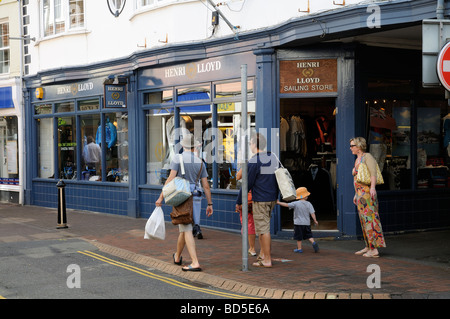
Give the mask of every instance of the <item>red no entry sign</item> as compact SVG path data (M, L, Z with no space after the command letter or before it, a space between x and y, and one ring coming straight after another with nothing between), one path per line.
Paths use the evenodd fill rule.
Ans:
M439 79L442 85L449 91L450 91L450 42L449 42L442 48L439 54L437 62L437 71Z

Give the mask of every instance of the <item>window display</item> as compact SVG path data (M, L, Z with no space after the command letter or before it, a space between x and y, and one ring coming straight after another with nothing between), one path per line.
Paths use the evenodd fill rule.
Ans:
M75 116L69 116L65 117L58 117L57 120L57 141L58 169L59 173L59 177L63 179L76 179L77 169L77 155L76 148L77 144L76 137L76 129Z
M211 102L211 84L203 84L148 93L144 93L144 103L148 104L147 117L147 184L163 185L169 174L170 161L175 153L180 151L181 147L176 143L185 132L193 133L199 143L196 152L203 160L207 167L208 179L213 188L235 189L240 187L240 182L236 182L236 174L239 169L239 152L238 145L241 116L241 88L240 81L229 81L227 82L213 84L215 103ZM255 100L248 100L248 128L255 127ZM250 95L253 91L253 80L249 80L247 86ZM173 100L173 92L176 92L175 96L176 104ZM175 123L176 117L180 122ZM177 111L179 116L174 116ZM179 127L178 132L174 127Z
M105 114L105 132L106 180L112 182L128 182L128 161L129 157L128 150L128 113L115 112L117 113L109 113ZM97 130L96 141L101 144L101 127L99 126Z
M113 182L128 182L128 112L115 112L101 113L99 98L85 100L69 101L34 105L37 126L38 150L38 178L57 178L75 180ZM53 146L53 136L57 137L57 145ZM56 151L57 165L53 164L55 150ZM52 117L53 107L58 116ZM56 119L56 129L53 123ZM53 167L56 167L56 175ZM69 114L58 114L63 112Z
M414 177L416 189L424 189L449 187L448 178L448 170L449 160L448 151L445 145L446 134L445 129L445 123L448 107L445 100L418 100L414 111L409 100L387 99L374 99L366 102L369 109L370 120L369 141L369 151L376 159L385 179L385 184L379 186L380 190L385 189L391 190L412 188L411 182ZM416 175L411 176L413 166L411 152L414 147L417 151L415 158ZM412 132L413 121L417 121L417 130Z
M54 157L54 141L53 137L54 131L54 118L42 118L37 120L37 139L38 145L37 149L38 155L38 177L43 178L55 178L53 161Z
M18 148L18 120L16 116L8 116L0 118L0 148L1 152L0 179L0 184L15 185L19 185L19 171Z
M97 128L100 122L100 114L91 114L89 115L84 115L80 116L80 122L81 136L83 140L82 151L82 159L81 180L91 180L89 181L101 180L101 148L100 144L96 142L96 138Z

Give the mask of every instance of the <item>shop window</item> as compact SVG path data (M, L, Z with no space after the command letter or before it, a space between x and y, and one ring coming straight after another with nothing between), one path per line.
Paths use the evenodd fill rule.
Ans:
M243 162L240 145L241 135L241 102L229 102L217 104L218 119L217 124L218 146L218 159L217 163L218 167L218 188L231 189L239 189L241 185L241 181L236 179L236 174L240 169ZM250 137L255 128L255 101L248 101L247 109L248 109L247 125L249 132L249 136L248 141L250 141ZM248 146L248 151L247 158L250 158L252 155Z
M37 120L37 127L38 159L38 177L43 178L54 178L54 167L53 163L54 159L54 141L53 137L54 131L53 118L42 118Z
M35 113L36 115L51 114L52 112L52 104L39 104L34 106Z
M209 84L180 88L176 88L177 98L176 111L179 112L179 123L175 123L174 108L170 107L153 108L147 111L147 184L160 185L164 184L170 172L170 164L174 155L180 151L181 147L175 144L186 131L193 134L199 142L199 146L195 150L198 156L202 158L207 168L209 182L212 187L227 189L235 189L240 188L240 182L236 180L236 175L240 168L240 151L238 143L239 139L241 116L241 102L237 101L241 93L240 81L224 83L215 83L216 97L222 103L210 104L211 92ZM150 105L172 100L172 90L144 93L144 102ZM247 107L249 115L246 119L250 130L255 128L255 100L250 100ZM249 92L253 92L253 82L249 81ZM213 113L217 113L217 119L213 121ZM174 127L180 127L177 132Z
M368 141L368 150L375 158L383 174L385 185L376 186L380 189L410 189L411 187L411 121L411 109L409 100L385 99L375 99L366 102L368 109L370 120L370 125Z
M200 100L210 100L211 94L209 85L203 85L199 86L182 88L179 88L176 90L177 94L177 102Z
M225 82L223 83L218 83L214 85L215 98L217 99L226 98L238 98L242 97L241 82ZM248 79L247 84L247 94L249 95L253 94L253 81Z
M18 120L16 116L9 116L0 118L0 151L1 156L0 161L1 161L0 168L0 184L15 185L19 185L19 175L18 168L19 170L18 136Z
M90 115L86 115L80 116L80 126L81 136L83 140L82 151L82 159L81 180L97 181L101 180L101 169L102 157L101 146L97 139L97 135L98 127L100 127L100 114L92 114Z
M58 154L58 165L59 177L63 179L76 179L77 173L77 154L76 149L77 145L76 136L76 124L74 116L68 116L66 117L58 117L57 120L58 130L57 128L58 144L57 150Z
M73 112L74 110L74 102L70 101L71 102L67 102L57 103L56 106L56 111L57 113L68 112Z
M99 108L99 102L98 98L93 100L79 101L78 106L78 110L81 111L85 111L98 110Z
M105 114L105 147L104 145L106 160L106 181L113 182L128 182L128 165L129 161L128 142L128 113L116 112L114 113L109 113ZM102 131L100 125L97 130L96 143L101 145L102 141L101 133Z
M448 167L450 166L450 115L447 100L442 99L438 100L420 100L418 104L417 115L417 189L428 188L436 189L450 187L450 183Z
M145 93L144 96L144 104L148 105L155 104L159 104L172 103L173 101L173 91L171 90L164 90L162 91L155 92L149 93Z
M170 162L175 153L175 126L173 109L164 108L150 109L146 114L147 128L147 162L146 166L147 178L147 184L160 185L164 184L170 172Z

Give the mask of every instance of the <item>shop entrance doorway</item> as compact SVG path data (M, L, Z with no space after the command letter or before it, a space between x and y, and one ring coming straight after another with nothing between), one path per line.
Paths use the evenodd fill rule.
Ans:
M280 159L282 163L290 172L296 188L305 186L311 194L308 199L314 207L319 225L311 230L337 230L336 195L336 122L335 98L287 98L280 100ZM285 231L293 230L293 210L281 207L281 228Z

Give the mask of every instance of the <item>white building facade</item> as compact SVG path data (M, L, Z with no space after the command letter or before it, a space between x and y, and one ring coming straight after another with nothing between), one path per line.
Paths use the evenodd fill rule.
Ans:
M22 83L23 61L20 57L24 57L21 44L25 41L22 37L21 30L21 11L18 1L10 0L5 0L0 2L0 200L3 201L17 203L23 203L24 173L24 127Z

